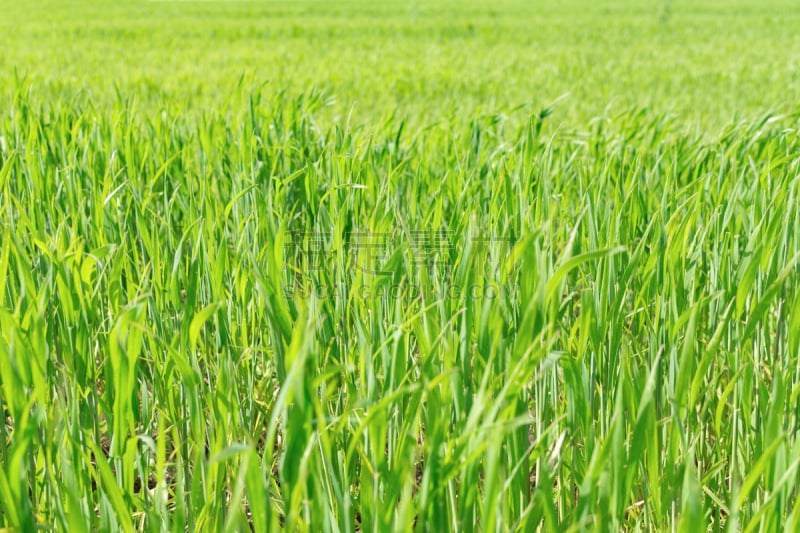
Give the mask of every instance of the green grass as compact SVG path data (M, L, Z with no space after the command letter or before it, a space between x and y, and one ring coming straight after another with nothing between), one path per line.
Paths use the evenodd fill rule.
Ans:
M800 402L800 42L796 30L800 10L788 2L565 3L547 6L505 0L493 3L254 3L34 3L22 7L0 0L0 160L0 529L87 531L435 531L796 531L800 526Z
M624 0L604 1L446 0L369 2L365 0L305 1L110 1L0 0L0 98L13 96L15 70L30 77L43 98L68 103L90 97L95 104L114 106L117 91L156 111L165 108L175 114L214 111L244 73L255 86L266 82L273 93L305 94L314 85L336 102L315 116L329 127L350 120L359 124L371 124L395 112L420 126L451 117L467 124L476 114L504 112L523 106L522 117L560 99L556 120L583 129L589 120L607 113L645 108L658 115L674 112L687 124L701 123L715 131L734 120L751 119L766 112L795 112L800 96L800 7L794 0Z

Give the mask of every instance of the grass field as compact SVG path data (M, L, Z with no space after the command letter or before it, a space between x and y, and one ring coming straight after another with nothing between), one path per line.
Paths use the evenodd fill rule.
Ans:
M19 531L422 531L799 531L800 511L800 4L786 0L470 2L74 2L0 0L0 530Z

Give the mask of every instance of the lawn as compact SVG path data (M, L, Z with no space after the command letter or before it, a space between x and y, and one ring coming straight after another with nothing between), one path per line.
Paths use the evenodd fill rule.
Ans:
M400 2L110 1L0 0L0 530L117 531L612 531L797 531L800 521L800 7L789 0L557 2L511 0Z

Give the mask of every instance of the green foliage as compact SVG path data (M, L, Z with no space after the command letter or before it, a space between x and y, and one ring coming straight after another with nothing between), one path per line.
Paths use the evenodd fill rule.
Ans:
M203 64L194 48L177 52L190 85L173 76L156 96L138 90L143 68L124 63L108 67L121 83L113 95L104 92L91 67L68 63L96 94L74 94L64 77L18 76L0 84L9 101L0 122L0 528L82 531L478 531L795 531L800 523L798 498L800 362L800 114L732 121L719 133L652 108L624 83L620 89L637 108L586 119L596 99L570 113L565 102L501 113L526 85L510 75L496 102L475 105L494 89L472 89L475 79L490 85L492 72L464 71L433 71L463 54L460 45L483 46L495 39L517 59L524 49L492 25L521 32L514 8L563 28L563 8L528 8L502 1L493 10L476 2L459 12L442 2L381 18L390 9L364 6L351 21L344 6L317 7L304 18L304 5L115 3L82 34L63 18L58 31L77 33L76 57L87 55L86 42L140 43L139 55L168 50L166 15L151 42L143 38L147 24L122 15L158 9L187 16L175 25L236 40ZM254 39L266 11L296 22L298 29L264 21L276 33L327 31L314 38L338 52L349 47L353 64L324 72L345 81L309 88L318 75L310 70L294 82L260 85L229 75L250 52L236 46ZM443 56L422 66L404 100L379 84L412 63L390 37L407 44L434 28L457 41L436 45L432 36L411 51L441 47ZM364 42L378 43L387 59L359 91L376 90L365 122L344 120L332 93L352 102L355 76L376 65L352 52ZM623 29L640 20L689 33L682 20L706 20L678 1L668 7L618 9ZM716 103L712 112L769 107L769 90ZM19 43L3 61L21 64L25 53L44 54L50 36L41 43ZM236 66L201 79L198 68L212 69L228 49ZM425 122L430 106L445 103L456 113ZM41 29L17 10L19 36ZM476 19L471 33L453 37L453 26ZM741 1L730 14L735 26L750 11ZM469 63L476 68L492 61L485 50ZM269 69L300 69L286 57ZM549 42L558 31L545 27L537 38ZM725 76L735 76L738 63L726 65ZM563 54L551 61L571 69Z

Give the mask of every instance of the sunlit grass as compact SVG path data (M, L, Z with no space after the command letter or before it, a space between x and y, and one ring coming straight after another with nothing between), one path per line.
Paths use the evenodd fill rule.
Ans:
M439 85L408 86L404 97L391 96L376 80L407 62L396 58L358 90L351 86L363 64L348 64L333 83L267 83L255 74L183 71L198 84L182 87L179 76L165 80L161 97L143 93L127 78L107 93L87 65L78 81L42 82L40 72L9 75L0 92L9 104L0 111L0 529L85 531L491 531L793 531L800 527L798 418L800 387L800 119L789 97L775 105L788 113L727 113L729 103L763 109L772 92L708 104L728 122L721 130L644 101L621 112L584 102L576 107L557 90L521 103L516 81L508 91L477 69L464 75L487 85L459 88L425 70L411 80L438 79ZM339 13L330 6L318 23L335 49ZM362 111L343 114L344 104L373 87L377 95ZM669 23L690 15L678 1L652 12ZM451 6L420 7L442 25ZM382 28L371 41L398 52ZM483 21L489 9L476 3L466 14ZM492 63L487 54L463 60L475 66ZM714 101L713 92L697 83L688 88ZM384 23L408 29L405 13ZM436 65L458 55L451 42ZM726 76L740 68L724 61L717 65ZM538 15L559 22L558 8ZM498 99L474 106L494 90ZM444 101L451 112L429 112ZM514 58L524 51L505 41ZM792 76L778 72L791 92ZM164 49L158 39L144 48ZM657 94L676 94L659 84Z
M37 522L75 531L98 529L311 529L384 531L388 529L671 529L774 529L796 519L798 352L798 117L735 124L711 142L680 133L662 119L629 113L593 123L592 130L541 135L539 117L517 131L507 131L492 117L474 120L468 130L403 131L402 124L386 123L377 133L317 129L309 113L315 97L289 102L244 91L228 113L208 113L201 124L189 127L173 115L137 115L123 105L109 117L77 108L34 105L21 96L1 129L6 145L0 175L2 316L0 522L29 530ZM408 232L441 229L448 243L421 265ZM286 245L300 234L323 240L313 266L306 248ZM356 231L384 237L376 253L352 246ZM381 286L415 286L415 292L379 292ZM373 260L381 276L358 266Z

